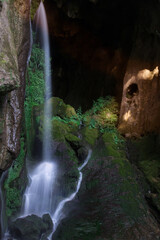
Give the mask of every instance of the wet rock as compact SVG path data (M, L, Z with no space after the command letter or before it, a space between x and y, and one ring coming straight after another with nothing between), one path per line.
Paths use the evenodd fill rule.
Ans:
M160 235L160 230L159 225L146 203L141 179L140 181L141 185L140 186L137 180L137 172L126 158L125 153L122 149L122 146L114 142L114 134L110 133L104 133L102 141L101 137L94 146L91 158L83 171L83 179L80 190L78 194L78 198L72 202L73 209L68 217L62 221L60 226L58 227L53 239L56 240L68 240L72 239L77 240L81 239L96 240L105 239L124 240L152 240L159 239Z
M81 162L84 161L85 157L86 158L88 154L88 149L85 147L84 146L80 147L77 151L78 155L78 157Z
M31 215L24 218L19 218L14 221L9 227L9 231L12 237L13 237L19 240L38 240L40 239L47 240L47 238L51 233L53 229L53 224L51 218L49 214L44 214L41 218L35 215Z
M0 122L0 126L4 121L5 123L3 126L3 131L0 138L0 169L4 170L9 167L14 159L18 156L20 149L20 139L22 118L25 93L25 76L27 64L29 50L30 44L30 20L29 22L30 14L30 0L23 1L21 0L16 0L14 1L3 1L3 6L0 13L0 30L1 34L0 43L0 93L1 97L0 102L0 113L1 117Z

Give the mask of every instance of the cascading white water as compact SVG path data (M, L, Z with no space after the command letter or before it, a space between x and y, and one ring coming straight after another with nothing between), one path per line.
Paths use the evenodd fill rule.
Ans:
M43 140L43 160L51 160L51 154L49 148L48 148L50 140L50 136L51 122L50 120L52 115L52 111L51 104L48 104L47 101L51 96L52 94L52 88L51 73L50 54L50 50L49 37L47 19L45 9L43 3L41 2L38 9L35 17L36 27L37 29L37 25L40 30L41 34L40 33L42 47L44 51L44 61L45 69L44 67L45 83L45 93L44 112L44 121Z
M51 96L51 91L52 87L51 80L50 52L47 20L44 6L42 2L41 2L37 11L35 18L36 25L40 32L41 47L43 48L44 52L44 62L45 84L45 93L44 110L43 145L43 151L42 162L32 171L29 170L29 176L31 180L30 184L27 188L24 195L25 200L24 203L24 208L21 215L25 216L33 213L40 216L47 212L51 213L53 210L53 201L52 203L53 198L54 184L56 176L57 170L57 166L51 156L51 152L49 147L49 143L51 138L50 133L52 112L51 105L46 103Z
M32 171L34 172L30 174L31 182L30 186L26 189L25 196L24 215L35 214L41 216L45 213L51 213L53 210L53 192L57 169L56 165L51 162L45 162L47 161L43 162L37 167Z

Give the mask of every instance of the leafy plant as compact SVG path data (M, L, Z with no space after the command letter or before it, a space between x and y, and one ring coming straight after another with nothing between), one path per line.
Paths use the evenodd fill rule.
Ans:
M34 44L32 48L32 51L30 60L29 65L27 71L28 75L26 83L26 89L25 108L25 118L27 141L27 146L28 154L30 154L30 152L32 141L32 120L33 108L36 106L44 103L44 91L45 87L44 74L44 53L43 51L38 44Z
M21 191L23 187L21 186L20 185L21 189L17 188L17 186L14 186L14 185L19 177L20 177L20 174L24 165L25 153L25 148L24 139L22 136L21 141L21 149L19 155L10 169L9 168L8 176L4 184L5 195L6 201L6 215L9 217L16 213L18 209L21 205L21 199L22 199L21 195Z
M111 129L116 126L118 115L118 105L114 97L108 96L105 98L100 97L100 98L93 102L93 107L83 115L83 119L84 123L85 124L89 126L89 128L98 128L100 131L102 133L109 130L107 129L111 128Z

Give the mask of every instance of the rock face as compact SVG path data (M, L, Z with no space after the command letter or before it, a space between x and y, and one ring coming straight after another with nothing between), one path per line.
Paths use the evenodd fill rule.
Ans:
M11 236L19 240L38 240L42 239L43 240L47 240L47 238L52 231L53 229L53 224L51 218L49 214L44 214L41 218L35 215L28 216L24 218L20 218L16 220L10 225L9 229Z
M1 34L0 41L0 169L4 170L11 165L12 161L16 158L19 152L20 148L20 137L22 117L23 111L25 83L25 76L28 57L30 44L30 0L23 1L21 0L17 0L13 1L5 1L1 2L0 19L0 30Z
M152 240L159 239L160 235L160 230L159 225L154 217L151 213L144 198L144 192L147 191L147 185L141 186L138 184L137 179L141 182L141 174L135 175L138 173L130 163L125 158L120 147L114 143L110 133L105 133L97 142L94 147L91 158L83 171L83 180L80 191L77 198L73 202L66 206L66 210L71 209L70 213L67 218L60 225L52 239L57 240L68 240L72 239L77 240L85 239L90 240L112 240L110 239L119 240Z
M120 114L119 130L127 136L139 136L149 132L158 131L160 128L160 93L159 89L160 81L159 73L160 69L160 47L159 49L160 42L159 23L159 19L160 3L155 1L153 5L151 2L146 3L141 6L143 10L140 12L136 29L135 37L133 42L132 52L128 64L124 79L123 92Z

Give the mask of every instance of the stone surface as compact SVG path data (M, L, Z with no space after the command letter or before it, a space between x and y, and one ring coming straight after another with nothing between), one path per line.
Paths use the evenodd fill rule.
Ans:
M44 214L41 218L35 215L31 215L24 218L19 218L14 221L9 227L9 231L12 237L13 237L19 240L41 240L39 239L47 240L47 238L52 231L53 229L53 224L51 218L49 214Z
M68 204L65 209L67 213L70 208L70 212L67 218L63 220L52 239L57 240L68 240L72 239L77 240L85 239L90 240L143 240L141 239L150 240L160 239L160 230L159 225L150 211L145 200L144 193L146 190L141 181L141 176L128 161L123 154L122 149L113 142L112 134L106 132L103 136L103 142L101 138L94 147L91 158L83 171L83 181L79 193L75 200ZM139 184L137 180L137 179L139 179Z
M159 89L160 81L159 73L160 69L160 49L159 47L160 43L159 22L159 18L160 4L158 1L153 4L150 1L140 6L142 11L139 14L138 23L135 32L135 36L133 42L132 52L129 60L124 79L123 93L120 113L119 130L128 137L132 137L133 136L137 137L147 133L155 131L159 131L160 127L160 93Z
M19 152L20 148L20 138L21 126L23 110L25 83L25 76L28 57L30 44L30 23L29 19L30 15L30 1L14 0L16 1L2 1L2 9L0 13L0 30L1 34L0 41L0 92L1 98L0 102L1 106L0 113L1 117L0 121L2 126L2 130L0 136L0 169L4 170L10 166L12 162L17 156Z

